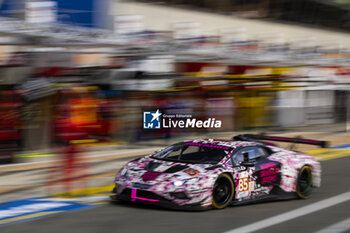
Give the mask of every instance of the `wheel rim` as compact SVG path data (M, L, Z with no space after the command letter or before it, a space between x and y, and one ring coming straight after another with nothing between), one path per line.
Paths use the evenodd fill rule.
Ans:
M220 206L223 205L225 205L230 198L232 193L232 190L230 182L226 179L225 178L221 178L215 183L213 191L213 198L215 203Z
M312 183L311 179L312 179L311 173L311 169L307 167L301 171L298 181L298 189L301 194L307 194L311 187L311 183Z

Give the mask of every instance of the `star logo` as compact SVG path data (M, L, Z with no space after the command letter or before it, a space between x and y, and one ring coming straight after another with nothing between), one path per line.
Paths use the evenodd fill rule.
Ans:
M156 109L158 110L154 113L151 113L151 114L153 117L151 121L152 122L155 120L160 121L159 117L161 116L161 113L159 113L159 109Z
M160 129L161 127L161 120L160 120L162 113L159 112L159 110L158 108L156 112L143 112L143 128L146 129Z

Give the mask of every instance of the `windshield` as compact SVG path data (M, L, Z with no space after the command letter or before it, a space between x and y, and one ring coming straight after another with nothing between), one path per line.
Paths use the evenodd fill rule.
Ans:
M229 152L230 148L227 147L208 144L186 143L180 143L168 147L158 152L151 157L162 160L173 161L187 163L201 163L216 164L222 160Z

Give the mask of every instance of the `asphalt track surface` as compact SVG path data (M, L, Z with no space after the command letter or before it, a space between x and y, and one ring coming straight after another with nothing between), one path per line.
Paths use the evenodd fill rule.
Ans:
M237 232L242 232L240 227L249 227L256 222L276 216L278 220L282 214L302 207L307 210L309 205L329 198L350 191L350 157L345 157L322 162L323 173L322 187L314 190L311 199L268 202L227 208L222 210L212 210L199 212L191 211L177 211L136 204L108 204L92 208L53 216L30 221L0 226L0 233L16 233L20 232L47 233L63 232L86 233L106 233L110 232L131 233L135 232L166 233L192 232L210 233L231 231L240 228ZM350 209L350 201L348 200L335 205L267 227L255 231L268 233L275 232L317 232L323 230L331 230L326 232L350 232ZM328 228L337 223L341 225L341 231L336 227Z

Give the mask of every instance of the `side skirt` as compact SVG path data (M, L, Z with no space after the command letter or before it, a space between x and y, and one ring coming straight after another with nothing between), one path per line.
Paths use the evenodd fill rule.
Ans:
M286 192L281 189L278 187L277 187L273 189L270 194L259 195L259 196L249 199L240 200L235 200L230 204L234 206L248 204L252 204L256 203L273 201L284 200L296 199L297 197L295 193L296 192Z

